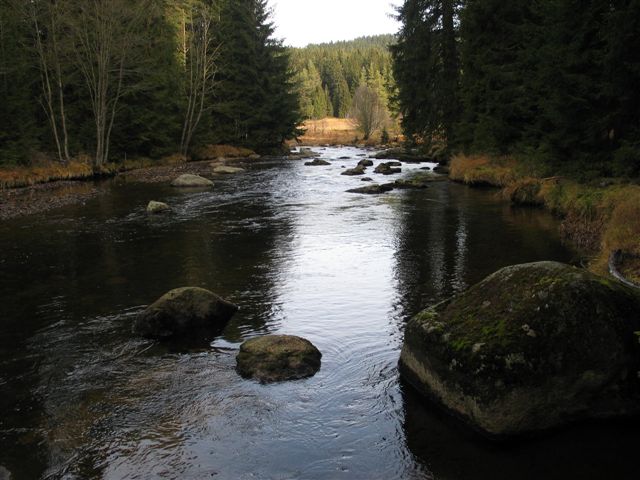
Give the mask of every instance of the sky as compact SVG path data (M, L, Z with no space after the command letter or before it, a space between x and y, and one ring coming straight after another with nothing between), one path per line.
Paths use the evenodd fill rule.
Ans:
M320 43L351 39L363 36L397 32L399 26L395 20L387 16L394 12L393 6L401 4L403 0L269 0L269 4L274 10L273 20L276 26L276 37L284 39L285 45L301 47L311 43Z

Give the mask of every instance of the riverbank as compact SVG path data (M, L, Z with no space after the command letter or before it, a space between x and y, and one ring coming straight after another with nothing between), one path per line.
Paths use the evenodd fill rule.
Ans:
M56 164L52 163L29 167L0 170L0 220L4 220L45 211L73 204L80 204L100 194L103 190L98 188L95 181L108 177L118 177L125 181L144 183L154 183L169 182L178 176L186 173L212 177L212 165L220 165L232 162L250 161L260 157L252 151L247 149L222 145L211 145L198 150L194 155L195 161L190 161L179 155L175 155L155 160L144 158L135 159L109 164L99 169L93 169L88 159L71 162L67 165Z
M602 179L589 184L583 184L569 178L559 177L542 178L512 158L494 158L478 155L474 156L458 155L451 160L449 176L451 180L473 186L486 186L500 188L501 197L517 205L539 206L547 209L562 218L561 232L562 236L587 254L590 260L589 268L596 273L607 274L611 252L624 251L631 260L621 267L623 275L636 283L640 282L640 250L640 186L621 179Z

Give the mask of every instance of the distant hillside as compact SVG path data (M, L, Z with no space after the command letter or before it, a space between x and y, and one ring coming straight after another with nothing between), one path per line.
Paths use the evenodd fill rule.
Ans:
M330 116L344 118L349 114L354 93L360 84L365 83L375 89L388 103L395 88L395 82L393 78L391 58L388 47L395 42L395 35L381 35L357 38L353 40L310 45L306 47L292 49L292 60L300 93L300 110L306 119L316 119ZM389 104L389 109L393 110L393 106Z

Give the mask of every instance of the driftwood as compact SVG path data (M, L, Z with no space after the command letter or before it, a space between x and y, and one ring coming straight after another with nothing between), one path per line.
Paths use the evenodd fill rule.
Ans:
M608 262L609 271L615 278L624 284L628 286L636 288L640 288L640 285L627 279L619 270L619 266L624 260L627 255L621 250L616 250L611 253L609 260L609 264Z

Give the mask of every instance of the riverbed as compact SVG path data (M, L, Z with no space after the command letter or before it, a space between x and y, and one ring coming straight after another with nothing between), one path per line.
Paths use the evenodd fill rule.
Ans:
M422 308L458 293L504 265L540 260L577 261L575 253L559 241L557 220L543 210L512 207L498 199L492 190L476 190L449 182L433 182L424 190L396 190L376 197L345 192L366 184L359 178L339 174L375 152L351 147L315 148L331 165L311 168L299 160L263 159L251 162L246 173L215 178L214 189L179 191L169 186L116 179L100 183L102 193L78 204L0 222L0 413L0 463L18 479L466 479L505 479L634 478L638 422L612 422L574 426L541 438L499 446L485 443L423 400L399 379L397 366L405 322ZM130 326L136 314L168 290L183 286L203 286L240 305L240 310L222 334L207 345L163 345L133 337ZM235 372L235 356L243 340L270 333L296 334L311 340L323 354L321 371L310 379L267 386L241 379ZM149 200L164 201L173 207L170 214L151 216L144 211ZM405 164L400 179L433 164ZM368 169L367 175L382 183L391 180Z

